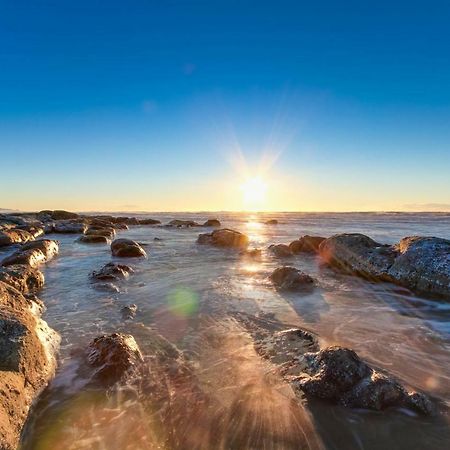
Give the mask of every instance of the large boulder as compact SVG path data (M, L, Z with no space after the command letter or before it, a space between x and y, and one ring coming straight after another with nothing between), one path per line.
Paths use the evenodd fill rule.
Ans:
M389 274L393 281L412 290L422 293L435 295L450 298L450 240L433 237L418 237L416 236L403 238L394 248L399 253L389 270Z
M0 233L0 247L7 246L14 244L19 244L24 243L30 241L34 239L34 237L31 233L26 230L15 228L9 229L3 229Z
M43 273L39 270L26 265L12 265L4 267L0 267L0 281L10 285L19 291L23 294L33 293L42 288L45 280Z
M115 229L112 227L88 226L90 227L85 231L85 235L88 236L94 235L97 236L103 236L109 239L113 239L115 237L116 233Z
M311 288L314 284L314 279L307 274L293 267L288 266L284 266L275 269L270 276L270 279L276 288L282 290L303 290Z
M56 363L55 355L59 342L59 337L40 317L41 307L33 305L34 301L26 300L18 291L0 281L0 429L0 449L5 450L15 450L18 446L21 432L31 406L37 397L53 376Z
M200 234L197 241L200 244L206 244L215 246L220 247L239 248L243 248L247 247L249 242L249 238L244 234L234 230L228 229L220 229L214 231L210 233Z
M97 382L105 386L109 386L122 380L134 370L143 362L143 358L139 348L133 336L127 334L116 333L109 335L105 335L95 338L89 345L87 349L87 362L93 368L92 381Z
M99 271L94 271L90 274L92 279L98 281L115 281L128 278L131 273L133 273L133 269L129 266L122 264L117 264L111 262L102 267Z
M84 235L78 238L78 242L88 244L97 244L99 243L106 244L110 241L107 237L100 235L90 234L88 235Z
M112 255L118 257L147 257L145 250L136 242L132 240L128 239L117 239L112 242L111 247Z
M319 252L324 261L332 266L374 281L389 281L400 285L419 293L450 298L450 240L433 237L406 237L397 244L392 246L382 245L361 234L340 234L327 239L320 245Z
M289 247L294 254L303 253L318 253L320 245L326 238L318 236L313 236L305 235L294 241L290 243Z
M330 265L350 273L357 274L366 278L371 279L390 280L389 270L397 254L395 250L388 246L380 244L368 237L361 234L353 233L351 234L341 234L335 235L325 240L320 244L319 249L320 254L324 261Z
M21 250L26 250L37 249L41 251L45 255L46 261L50 260L59 253L59 242L55 240L45 239L41 239L24 244L21 248Z

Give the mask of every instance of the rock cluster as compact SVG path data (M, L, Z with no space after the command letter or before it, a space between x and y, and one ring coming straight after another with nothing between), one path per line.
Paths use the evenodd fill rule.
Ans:
M416 236L403 238L399 243L391 246L379 244L367 236L360 234L340 234L330 237L321 243L319 249L320 255L326 263L341 270L376 281L390 281L422 294L427 294L450 298L450 240L433 237L420 237Z
M223 229L216 230L210 233L200 234L198 237L197 242L200 244L206 244L218 247L239 248L244 248L248 246L249 240L247 236L237 231L225 228Z
M303 290L308 289L312 287L314 283L314 279L307 274L293 267L288 266L284 266L278 268L274 270L270 276L270 280L271 280L277 289L284 290L292 291L297 290Z

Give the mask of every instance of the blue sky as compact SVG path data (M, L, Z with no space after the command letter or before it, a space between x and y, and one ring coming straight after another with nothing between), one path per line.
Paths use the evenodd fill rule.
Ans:
M0 207L24 209L62 208L78 210L241 210L242 196L238 186L248 177L263 175L268 187L265 210L349 210L450 209L450 3L444 1L372 2L350 1L295 2L197 1L26 1L0 1L0 158L3 168L0 180Z

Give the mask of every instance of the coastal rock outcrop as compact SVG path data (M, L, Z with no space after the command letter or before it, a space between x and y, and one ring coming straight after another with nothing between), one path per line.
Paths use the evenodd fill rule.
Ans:
M92 382L97 382L105 386L109 386L122 380L127 376L143 362L143 358L140 350L133 336L128 334L115 333L110 335L105 335L95 338L88 346L86 355L88 364L93 368L92 377Z
M0 247L9 246L9 245L18 244L24 243L29 241L34 240L34 236L28 231L16 228L11 228L9 229L4 229L0 231Z
M450 240L433 237L422 237L416 236L403 238L399 243L392 246L379 244L368 237L360 234L340 234L327 239L320 244L319 251L324 261L330 265L350 273L362 276L371 280L388 281L398 284L419 293L450 298Z
M305 235L296 240L291 242L289 246L293 254L304 253L318 253L320 244L326 239L324 237L316 236Z
M220 227L221 225L220 221L217 219L207 219L203 224L204 227Z
M64 220L78 219L80 216L76 213L70 212L63 210L43 210L38 213L38 216L42 217L43 219Z
M183 228L199 227L200 226L197 222L189 220L184 220L174 219L169 222L166 226L170 227Z
M21 293L12 287L0 281L0 429L0 447L4 450L13 450L17 448L21 432L31 405L54 374L55 366L55 355L59 342L59 337L40 317L42 306L31 300L25 299Z
M216 230L210 233L200 234L197 241L200 244L206 244L215 246L219 247L238 248L242 248L247 247L249 242L249 238L244 234L234 230L224 228L222 229Z
M84 234L88 226L83 221L69 220L62 220L60 221L54 222L53 227L53 232L57 233L66 234Z
M244 258L253 259L260 259L262 256L262 250L258 248L253 248L251 249L244 249L238 254Z
M47 239L43 239L26 243L17 251L2 260L1 265L6 266L21 264L22 265L26 265L31 267L35 267L42 263L46 262L53 258L59 252L59 246L57 241Z
M308 289L312 287L314 283L314 279L307 274L293 267L287 266L276 268L269 277L275 287L281 290L301 290Z
M90 234L92 235L84 235L79 238L78 239L79 242L87 244L93 244L102 243L106 244L110 241L107 237L100 235Z
M140 225L156 225L161 224L161 221L154 219L149 218L145 219L138 219L139 226Z
M266 221L265 224L268 225L276 225L278 224L278 220L276 219L270 219Z
M12 265L4 267L0 267L0 281L1 281L13 287L23 294L34 293L43 287L45 279L43 273L39 270L26 265Z
M112 255L118 257L147 257L145 250L136 242L132 240L128 239L117 239L112 242L111 247Z

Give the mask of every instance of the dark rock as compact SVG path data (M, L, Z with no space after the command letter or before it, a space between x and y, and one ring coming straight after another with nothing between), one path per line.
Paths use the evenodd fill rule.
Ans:
M247 247L249 240L247 236L237 231L229 229L219 229L221 230L216 230L211 233L200 234L197 241L200 244L207 244L219 247L233 247L238 248Z
M59 242L55 240L45 239L36 240L25 244L21 247L21 250L26 250L37 249L41 251L45 256L46 261L50 260L59 253Z
M154 225L161 224L161 221L154 219L149 218L145 219L139 219L138 221L140 225Z
M75 213L62 210L53 210L55 211L48 210L44 210L39 212L39 215L46 216L50 216L51 219L56 220L66 220L75 219L79 218L79 215Z
M4 267L0 267L0 281L10 285L19 291L23 294L28 294L36 291L43 287L44 283L44 275L38 269L32 268L26 265L12 265Z
M197 222L189 220L181 220L175 219L171 221L165 226L183 228L197 227L200 226Z
M88 363L93 369L92 380L108 386L123 380L144 361L139 348L133 336L128 334L116 333L110 335L105 335L95 338L89 345L87 351L87 359Z
M79 238L78 239L79 242L87 244L96 243L103 243L107 244L109 241L107 237L100 235L96 235L90 234L92 235L84 235Z
M306 288L310 288L313 286L314 280L311 276L293 267L286 266L275 269L270 276L270 278L273 283L278 289L285 290L302 290Z
M133 304L132 304L122 307L121 310L122 318L125 320L131 320L135 317L137 310L137 305Z
M128 239L117 239L112 242L111 247L112 252L113 256L122 257L146 257L146 253L144 249L136 242L132 240Z
M206 227L220 227L221 225L220 221L217 219L208 219L208 220L204 222L203 226Z
M278 220L274 219L269 219L271 220L268 220L264 223L267 225L276 225L278 224Z
M133 269L126 265L113 263L109 263L103 266L101 270L92 272L91 277L95 280L100 280L102 281L109 280L113 281L128 278L130 273L133 273Z
M46 261L46 257L42 251L38 249L31 249L29 250L20 250L5 258L1 262L1 266L20 265L24 265L32 267L36 267Z
M292 253L296 254L304 252L307 253L318 253L320 244L326 239L318 236L313 236L305 235L294 241L290 243L289 247L290 247Z
M268 249L275 256L279 258L291 257L292 255L291 249L290 249L288 245L282 244L271 244Z
M104 228L96 226L91 226L85 231L85 235L88 236L94 235L97 236L103 236L109 239L113 239L115 237L116 233L115 229L110 227L106 227Z
M68 220L70 221L61 221L55 222L53 226L53 230L55 233L68 234L84 234L87 228L86 224L83 222Z
M120 293L120 290L118 286L111 282L99 282L99 283L92 284L94 288L99 291L111 293Z

